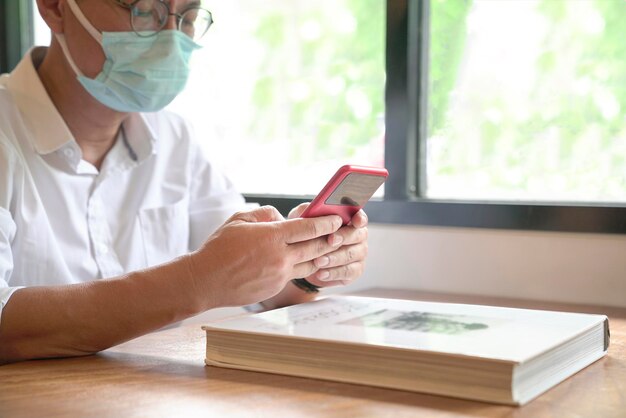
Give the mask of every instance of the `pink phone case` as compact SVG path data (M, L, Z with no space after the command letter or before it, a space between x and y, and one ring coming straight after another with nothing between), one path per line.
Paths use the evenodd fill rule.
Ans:
M350 165L343 165L338 170L314 199L300 217L305 218L336 214L342 218L344 225L349 223L351 219L364 205L388 176L388 172L385 168ZM365 202L358 203L353 201L353 204L329 203L329 199L348 175L364 175L369 178L376 177L383 177L377 182L364 182L359 191L361 197L365 196Z

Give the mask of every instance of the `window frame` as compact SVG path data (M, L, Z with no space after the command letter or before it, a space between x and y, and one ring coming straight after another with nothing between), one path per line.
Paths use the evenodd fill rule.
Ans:
M393 224L548 231L626 234L626 204L614 203L476 201L464 200L447 200L424 198L425 180L421 168L426 160L426 119L428 83L429 8L430 0L387 0L386 31L386 59L385 118L386 128L385 151L385 163L390 172L383 199L374 199L367 204L366 209L371 222ZM284 214L297 205L310 199L300 196L245 194L246 200L275 206Z
M424 139L426 135L425 114L427 103L427 75L429 8L430 0L386 0L386 61L387 81L385 91L386 119L385 162L390 171L383 199L374 199L365 207L371 222L392 224L576 232L626 234L626 204L616 203L518 202L436 200L423 198L424 185L418 163L423 164L425 160ZM32 0L14 0L0 3L0 72L9 72L33 43ZM310 200L311 196L263 195L245 194L247 201L273 205L286 215L290 209L303 202Z
M0 2L0 73L10 72L19 62L24 53L32 46L34 41L33 20L33 8L32 1L28 0L13 0Z

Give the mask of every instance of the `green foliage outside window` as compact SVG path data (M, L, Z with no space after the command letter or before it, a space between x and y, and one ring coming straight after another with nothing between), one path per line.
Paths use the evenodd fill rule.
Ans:
M450 93L454 88L457 78L458 71L465 44L467 26L466 17L471 7L472 0L433 0L431 4L430 23L430 58L428 75L429 79L429 132L438 132L444 124L446 111Z
M432 29L431 34L429 148L429 184L434 195L449 197L499 198L553 200L597 200L626 201L626 48L626 3L618 0L553 0L500 2L480 0L470 2L451 0L432 0L431 5ZM501 28L516 43L500 45L477 35L486 29L483 25L499 25L498 19L512 25L524 17L533 23L513 29ZM477 42L492 42L495 47L504 48L502 56L494 56L480 68L489 73L482 77L470 55ZM518 61L523 70L514 76L506 72L489 72L488 66L499 67L501 61L515 58L528 57ZM488 9L496 10L489 19L483 19L470 30L466 30L471 20Z
M433 197L493 199L582 200L626 201L626 24L626 2L619 0L430 0L430 23L428 113L428 194ZM328 2L287 1L259 16L254 33L255 60L262 57L251 97L256 109L247 129L256 140L284 144L289 150L289 166L337 158L349 159L384 135L384 102L385 2L380 0L340 0Z
M285 7L261 17L255 32L257 42L263 53L261 73L254 87L253 100L258 110L248 129L262 140L288 139L292 163L353 155L357 148L382 135L384 115L384 42L385 2L378 0L347 0L328 2L287 2Z

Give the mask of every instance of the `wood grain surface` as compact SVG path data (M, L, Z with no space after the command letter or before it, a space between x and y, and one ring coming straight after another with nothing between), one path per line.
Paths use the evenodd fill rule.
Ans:
M205 335L198 325L191 325L150 334L92 356L78 358L32 361L0 366L0 417L342 417L626 417L626 309L547 303L505 299L424 293L412 291L373 289L359 294L411 299L488 304L507 306L608 314L610 319L611 345L607 356L578 373L523 407L510 407L407 392L277 375L230 370L204 366Z

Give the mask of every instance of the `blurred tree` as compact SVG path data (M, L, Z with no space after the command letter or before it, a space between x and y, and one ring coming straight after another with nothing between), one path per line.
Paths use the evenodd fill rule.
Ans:
M428 133L436 134L443 128L450 94L455 87L460 63L464 52L467 26L466 18L471 8L472 0L432 0L430 10L430 34L429 91Z
M482 198L503 198L575 200L626 200L626 62L626 3L616 0L540 0L524 3L525 17L539 24L527 33L526 50L502 56L501 60L517 56L534 57L532 62L520 61L525 71L514 76L501 69L512 67L493 61L494 70L488 70L482 62L481 67L488 75L472 70L472 76L459 91L459 64L471 50L466 48L466 26L473 13L468 1L431 0L431 35L429 144L438 150L430 158L429 180L449 188L445 193ZM475 0L473 4L480 7L492 19L480 22L507 31L494 20L499 13L503 21L515 21L512 10L519 6L518 2ZM505 39L524 40L523 34L512 29ZM489 39L488 43L509 52L512 46ZM529 88L521 91L517 86L521 83ZM475 25L474 32L486 29Z
M256 39L263 56L259 77L254 88L253 99L258 111L248 127L257 136L268 141L287 140L292 151L292 162L315 159L351 156L357 148L381 136L384 116L384 28L385 2L378 0L345 0L338 2L319 2L297 1L286 2L285 6L260 18L256 33Z

